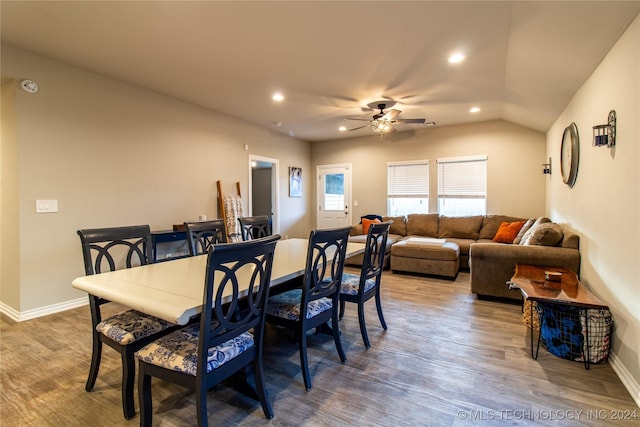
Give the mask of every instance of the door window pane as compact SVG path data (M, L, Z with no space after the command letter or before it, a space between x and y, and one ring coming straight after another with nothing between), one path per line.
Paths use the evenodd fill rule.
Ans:
M325 177L325 198L324 202L325 210L339 210L341 211L345 209L344 192L344 174L327 174Z

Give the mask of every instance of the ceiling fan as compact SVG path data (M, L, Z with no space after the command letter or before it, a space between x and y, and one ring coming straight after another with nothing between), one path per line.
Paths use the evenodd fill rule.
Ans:
M355 131L369 126L374 132L382 134L395 131L394 125L399 123L410 124L418 124L435 125L436 123L432 121L427 122L425 118L413 119L401 119L396 117L402 112L396 109L392 109L387 111L384 110L394 106L396 102L392 100L387 100L383 101L376 101L368 104L369 109L380 110L370 118L372 119L356 118L345 118L348 120L365 121L369 122L367 124L350 129L348 131Z

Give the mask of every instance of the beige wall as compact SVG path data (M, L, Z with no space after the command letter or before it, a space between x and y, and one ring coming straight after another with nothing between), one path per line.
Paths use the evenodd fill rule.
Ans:
M0 116L1 124L0 173L0 201L1 205L0 212L0 303L6 304L10 307L18 307L20 299L19 288L7 285L17 281L19 272L17 267L19 259L19 246L17 205L19 200L17 174L17 153L15 105L16 81L12 79L2 79Z
M559 155L563 129L574 121L577 125L580 137L580 161L576 184L572 189L563 184L559 173L555 173L548 185L547 194L548 214L553 220L568 224L580 234L582 259L581 280L610 306L614 317L614 331L611 350L615 356L614 367L640 405L640 297L640 176L638 172L640 133L640 16L632 24L592 75L575 95L565 110L547 133L547 151L553 158L554 168L559 171ZM618 113L616 148L592 147L592 126L607 123L608 112L613 109Z
M357 221L361 215L375 213L386 214L386 163L392 161L417 160L430 160L430 212L437 212L437 158L487 154L488 158L487 181L487 212L491 214L505 214L523 217L535 217L543 214L545 201L544 184L548 177L542 174L541 164L545 161L545 139L542 133L504 121L491 121L464 125L428 128L413 132L392 134L383 142L374 134L357 138L335 141L312 143L312 161L314 170L317 165L344 163L353 163L353 199L358 201L359 206L353 208L353 222Z
M77 228L143 224L150 224L152 229L161 230L205 214L210 218L217 217L216 180L223 180L225 191L235 191L234 182L240 181L244 195L248 191L249 154L272 157L280 160L279 194L287 195L288 186L287 165L295 165L310 169L310 144L201 108L8 46L2 45L2 77L18 80L29 77L40 85L39 93L33 94L15 90L17 149L16 163L8 165L16 170L19 192L13 209L6 205L3 191L3 219L5 206L19 218L19 240L12 249L3 247L3 267L8 251L15 250L19 255L12 271L15 275L8 284L4 279L12 274L3 268L3 286L20 292L19 305L13 297L1 301L21 313L79 298L85 295L71 288L72 278L84 274ZM295 199L282 197L280 207L280 232L291 237L307 236L310 228L309 198ZM35 214L35 199L58 199L59 213ZM310 186L303 193L310 194Z

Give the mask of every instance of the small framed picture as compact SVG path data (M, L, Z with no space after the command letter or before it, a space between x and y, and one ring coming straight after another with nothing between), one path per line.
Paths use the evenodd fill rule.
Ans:
M302 174L302 169L297 167L289 167L289 197L302 197L302 180L301 182Z

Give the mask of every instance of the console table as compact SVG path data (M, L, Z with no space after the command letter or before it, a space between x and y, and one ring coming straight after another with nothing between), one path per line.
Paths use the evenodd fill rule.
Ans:
M552 303L575 307L580 309L581 315L587 316L587 309L609 309L605 304L580 283L576 273L563 267L541 266L522 264L516 264L515 274L507 283L510 289L519 289L525 299L542 303ZM542 331L542 324L539 332L537 345L534 355L533 310L531 308L531 354L533 359L537 359ZM589 370L590 357L589 334L589 321L585 321L585 335L587 354L584 355L585 361L585 368ZM547 271L561 273L561 281L549 281L544 277Z
M163 230L163 231L151 231L152 243L152 250L154 262L163 261L170 259L182 258L184 256L172 257L167 259L157 260L157 244L168 243L172 242L187 241L187 236L186 231Z

